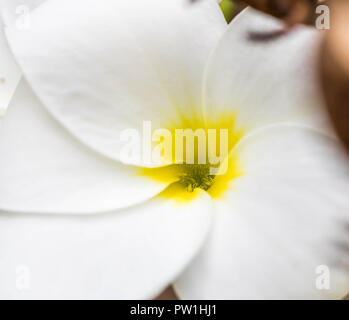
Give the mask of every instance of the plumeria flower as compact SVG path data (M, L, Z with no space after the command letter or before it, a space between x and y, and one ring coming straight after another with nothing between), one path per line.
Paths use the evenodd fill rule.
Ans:
M349 290L348 255L349 237L349 165L327 121L314 73L319 35L315 30L301 27L275 41L254 42L249 39L250 32L268 32L282 27L273 19L247 8L228 27L215 0L203 0L193 5L183 0L73 0L46 0L31 12L29 28L22 30L12 22L5 23L6 44L23 75L0 126L0 298L83 298L130 299L153 298L172 283L180 299L342 298ZM154 128L210 129L229 129L228 171L213 176L204 165L184 163L153 167L133 158L126 160L120 156L126 143L120 137L129 127L141 131L145 121L151 121Z

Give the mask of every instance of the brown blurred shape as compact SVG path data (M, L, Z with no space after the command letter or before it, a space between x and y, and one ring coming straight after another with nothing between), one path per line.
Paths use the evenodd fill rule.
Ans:
M243 2L255 8L273 16L282 19L287 26L292 26L298 23L303 23L313 25L316 17L316 13L315 9L318 4L318 0L239 0L236 2Z
M339 136L349 152L349 1L345 0L332 0L331 5L331 29L325 34L323 43L320 61L321 79L325 98L328 108L330 116Z
M170 286L162 292L159 296L154 299L156 300L179 300L172 286Z

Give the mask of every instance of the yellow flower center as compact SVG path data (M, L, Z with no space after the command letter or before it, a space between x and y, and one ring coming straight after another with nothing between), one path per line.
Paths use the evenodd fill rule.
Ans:
M222 197L229 188L231 181L242 174L241 166L236 155L231 151L239 141L243 135L243 130L236 127L236 116L232 113L224 112L218 117L207 119L200 117L182 117L178 122L174 122L164 125L168 134L166 138L157 139L161 145L161 155L170 165L158 168L147 168L141 169L141 174L161 182L174 181L160 196L179 200L190 200L196 193L197 189L201 189L206 191L214 198Z

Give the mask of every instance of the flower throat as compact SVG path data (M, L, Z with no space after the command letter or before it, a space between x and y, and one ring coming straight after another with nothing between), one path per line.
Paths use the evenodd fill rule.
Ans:
M230 153L233 148L242 137L242 130L236 130L235 119L235 115L224 113L218 118L205 120L194 118L183 118L178 122L173 122L164 127L167 133L166 138L158 139L161 149L161 156L166 160L167 166L156 168L143 168L141 174L162 182L171 182L170 186L160 195L168 198L172 198L185 200L198 189L206 191L213 197L217 197L222 196L227 189L231 180L240 175L240 166L235 155Z

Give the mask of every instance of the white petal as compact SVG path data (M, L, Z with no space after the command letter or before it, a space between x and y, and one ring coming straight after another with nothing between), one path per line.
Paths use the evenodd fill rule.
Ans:
M0 117L4 115L16 89L21 77L21 72L14 59L8 47L2 27L0 23Z
M171 201L158 198L140 206L120 212L101 215L72 217L66 216L34 216L11 214L1 214L0 219L0 298L63 299L138 299L151 298L158 294L180 273L200 247L209 227L212 207L210 197L204 192L198 192L197 197L185 205L176 204Z
M326 131L331 131L328 127L328 117L325 111L321 91L318 87L317 62L317 56L320 34L315 29L300 26L281 36L265 41L251 39L252 35L270 34L283 30L284 26L275 19L251 9L247 9L235 18L221 39L211 59L205 75L205 106L207 115L215 114L221 110L234 110L237 115L237 125L248 131L270 124L282 122L291 122L309 126Z
M84 146L76 140L50 116L43 106L39 103L26 83L23 80L19 86L8 112L0 128L0 210L5 210L29 212L39 212L90 213L111 210L139 203L149 199L163 190L171 181L163 182L151 180L140 175L136 168L125 166L115 161L103 157Z
M47 0L0 0L0 17L3 21L5 25L9 25L14 24L20 29L27 28L25 27L30 27L30 17L31 11L38 7L41 4Z
M239 299L298 299L343 298L349 291L349 197L349 162L338 150L336 142L311 130L292 126L274 126L248 138L237 149L244 168L245 175L235 180L225 198L216 202L214 207L215 213L214 227L205 249L179 280L176 286L181 298L200 299L226 298ZM321 283L326 285L324 264L330 271L330 291L321 287ZM320 290L315 286L320 283Z
M51 113L86 144L115 159L120 159L120 151L123 145L120 139L120 131L130 128L142 129L143 121L151 120L154 127L167 125L178 118L181 114L197 111L201 106L202 79L208 56L226 27L226 23L218 5L214 0L203 0L194 5L185 0L151 0L147 1L137 0L132 1L98 0L53 0L45 3L32 13L30 29L24 33L11 28L7 33L12 49L30 84ZM131 159L128 163L139 164L140 160Z

